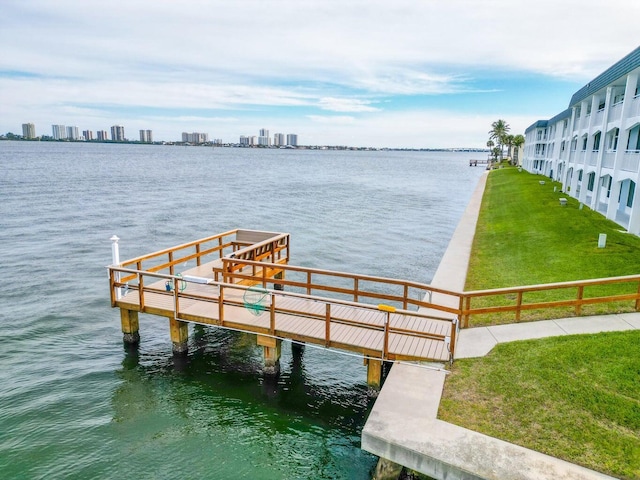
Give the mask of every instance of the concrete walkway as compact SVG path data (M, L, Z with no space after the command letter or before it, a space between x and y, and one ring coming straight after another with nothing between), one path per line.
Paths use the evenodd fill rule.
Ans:
M361 448L378 456L440 480L555 480L560 479L583 480L611 479L612 477L491 437L436 419L446 374L444 368L395 363L385 382L363 429ZM467 329L461 330L456 347L456 358L484 356L498 343L552 336L640 328L640 313L574 318ZM487 175L481 178L432 281L432 285L456 291L464 290L473 238Z

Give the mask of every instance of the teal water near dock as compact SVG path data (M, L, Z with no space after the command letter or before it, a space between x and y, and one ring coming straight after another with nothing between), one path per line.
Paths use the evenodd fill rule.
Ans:
M141 314L141 345L136 351L123 347L118 310L110 308L106 265L111 262L111 235L119 235L121 258L125 259L239 227L291 233L292 264L429 282L483 169L468 167L469 153L436 152L280 150L0 141L0 261L4 278L0 308L0 478L155 479L370 479L377 458L360 450L360 432L373 401L367 394L366 370L360 358L309 347L294 355L288 343L283 346L282 373L276 380L261 376L262 353L252 336L200 326L191 327L188 357L173 358L166 319Z

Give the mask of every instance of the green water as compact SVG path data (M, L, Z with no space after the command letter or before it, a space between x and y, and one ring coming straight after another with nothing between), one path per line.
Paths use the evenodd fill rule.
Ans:
M0 307L0 479L369 479L378 459L360 449L360 433L373 402L367 393L366 372L362 359L308 347L295 354L288 342L283 345L281 376L274 380L262 376L262 353L251 336L191 325L188 357L173 358L167 319L141 314L141 347L130 352L123 347L118 310L110 308L106 265L110 263L111 235L121 237L121 257L127 258L239 227L291 232L293 263L381 276L429 281L482 170L469 168L467 154L412 152L311 152L23 142L0 142L0 264L4 273ZM249 178L259 178L259 188L246 188Z

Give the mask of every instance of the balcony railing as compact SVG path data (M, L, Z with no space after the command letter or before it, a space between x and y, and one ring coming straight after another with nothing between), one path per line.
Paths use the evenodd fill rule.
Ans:
M633 172L634 173L638 173L639 169L640 161L640 150L627 150L624 155L622 161L621 169L625 171Z
M606 151L603 155L602 167L607 168L614 168L616 152L617 151L614 150L610 151Z

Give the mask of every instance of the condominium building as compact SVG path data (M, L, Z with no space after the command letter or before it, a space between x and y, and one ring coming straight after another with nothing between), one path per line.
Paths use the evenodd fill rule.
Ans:
M103 130L98 130L96 133L98 142L99 141L106 141L108 140L108 136L107 131Z
M76 141L79 140L79 128L76 126L68 126L67 129L67 139Z
M140 142L145 143L152 143L153 139L152 130L141 130L139 131L140 137Z
M182 135L182 142L196 144L200 144L209 142L209 135L206 133L195 132L191 133L183 132Z
M90 141L94 140L94 138L93 131L89 130L84 130L83 132L83 136L86 141Z
M285 140L285 135L281 133L275 133L273 139L273 145L276 146L282 146L286 145Z
M32 123L25 123L27 124L22 124L23 137L26 139L32 139L36 138L35 129L35 125Z
M589 82L572 96L567 109L548 120L539 120L526 129L523 166L527 171L544 175L561 182L563 192L621 225L631 233L640 235L640 193L636 187L640 178L640 46L632 52Z
M297 134L287 134L286 139L286 144L290 146L297 146L298 144L298 138Z
M52 135L55 140L62 140L67 138L67 131L65 126L63 125L52 125Z
M239 138L239 144L245 146L249 146L249 144L250 140L248 136L242 135Z
M111 139L114 141L125 141L124 127L120 125L115 125L111 127Z

